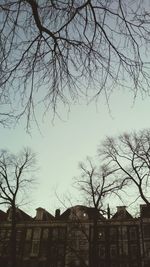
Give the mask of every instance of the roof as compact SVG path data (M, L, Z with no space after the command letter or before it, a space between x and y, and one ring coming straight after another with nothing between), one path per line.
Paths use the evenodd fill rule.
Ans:
M16 221L19 222L29 221L33 220L33 218L23 211L21 209L17 208L16 209ZM10 207L7 212L7 216L8 220L11 220L11 207Z
M81 205L77 205L72 207L71 207L67 209L64 213L61 214L59 218L62 219L68 220L69 219L85 219L83 220L88 219L94 219L96 216L98 219L105 220L105 218L100 214L98 210L92 207L89 207Z
M17 219L20 221L29 221L33 220L33 218L23 211L19 209L17 209Z
M54 216L44 209L40 207L36 209L37 211L37 213L35 219L38 220L43 221L54 220Z

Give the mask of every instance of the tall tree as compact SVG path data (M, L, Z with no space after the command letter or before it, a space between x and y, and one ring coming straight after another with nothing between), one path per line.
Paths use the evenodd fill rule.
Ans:
M116 173L116 169L110 170L108 166L107 165L103 165L99 167L94 164L93 163L91 159L87 158L87 162L85 163L81 163L80 166L81 172L81 177L77 178L77 183L79 190L83 192L84 196L87 200L89 205L95 208L95 214L93 222L93 232L92 247L92 251L90 251L90 266L93 267L98 267L99 265L98 243L99 241L99 231L98 229L99 225L98 223L100 218L99 213L100 212L106 214L106 207L105 209L106 201L110 201L110 197L114 194L118 196L120 191L127 184L125 183L127 182L119 180L115 174Z
M19 204L19 203L23 198L25 191L30 187L28 187L33 181L32 172L34 171L35 165L35 155L28 149L24 149L22 152L17 155L13 155L8 151L1 151L0 156L0 204L6 204L10 207L11 223L11 230L10 249L10 253L11 267L16 267L16 210Z
M113 171L114 169L118 169L117 173L120 178L125 181L129 183L130 188L132 188L132 195L134 199L140 198L148 205L150 205L149 186L150 188L150 130L146 129L138 132L125 133L115 138L111 137L107 137L102 146L99 150L100 154L104 156L104 160L109 164L109 168ZM136 193L133 195L134 189Z
M149 2L146 0L129 1L115 0L71 0L67 1L53 0L1 0L0 7L0 55L1 59L0 74L0 106L3 106L3 111L0 112L0 121L3 125L8 124L25 116L27 120L27 127L28 129L33 118L36 120L36 108L39 103L43 103L45 111L49 111L51 107L56 112L57 104L60 101L66 104L82 95L88 96L87 88L93 88L92 97L104 93L107 101L111 92L117 85L128 88L130 87L135 97L139 89L144 93L149 92L149 63L147 59L149 52L148 46L150 41L149 16ZM91 98L91 90L89 90L89 95Z

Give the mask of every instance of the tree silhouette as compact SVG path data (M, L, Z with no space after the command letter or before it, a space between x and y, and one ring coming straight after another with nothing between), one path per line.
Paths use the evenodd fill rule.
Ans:
M115 169L111 170L107 165L102 165L99 167L94 164L90 158L87 158L87 159L86 163L80 163L81 175L80 177L76 179L77 185L79 190L83 192L85 200L87 200L88 204L92 207L93 207L95 211L95 215L93 219L93 233L92 240L90 240L92 243L90 254L89 259L90 257L90 266L93 267L98 267L99 265L99 254L98 250L99 238L99 221L101 220L100 215L100 213L106 215L107 212L105 207L106 203L106 201L110 201L109 200L112 195L119 195L120 191L126 186L126 181L123 181L115 175L115 174L117 170Z
M107 137L103 143L102 148L101 145L99 150L100 156L104 157L105 162L107 162L111 170L118 169L116 173L122 181L126 181L129 186L128 189L133 187L132 192L137 192L134 194L132 193L134 200L141 199L148 205L150 205L149 193L150 179L150 130L146 129L138 132L125 133L115 138L111 137Z
M10 211L9 209L10 215L11 229L10 246L10 261L11 267L16 267L16 210L18 206L20 201L22 201L24 194L28 187L33 182L32 173L34 171L35 161L35 155L28 149L24 149L20 154L16 155L14 155L7 151L1 151L0 158L0 203L1 205L6 204L10 207Z
M149 21L148 4L146 0L142 1L100 0L71 0L67 1L53 0L17 0L2 0L0 4L0 18L1 22L0 31L0 55L1 59L0 74L0 106L4 108L0 113L0 121L2 125L10 125L12 122L17 121L24 115L27 122L26 128L30 129L30 123L33 119L37 121L36 114L37 108L40 104L44 106L43 113L52 109L57 113L57 106L61 100L66 105L84 95L88 98L96 97L104 93L107 101L112 90L118 87L123 87L130 88L133 92L135 98L139 90L143 93L149 93L149 65L147 59L149 53L148 46L150 40L149 27Z

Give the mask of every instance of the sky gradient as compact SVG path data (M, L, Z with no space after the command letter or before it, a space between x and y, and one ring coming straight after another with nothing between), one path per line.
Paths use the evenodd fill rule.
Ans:
M1 132L0 145L1 149L8 149L12 152L15 153L19 152L22 148L28 146L37 154L37 166L39 169L36 174L37 183L34 190L32 192L30 204L21 208L34 215L36 208L40 206L53 213L56 208L62 207L62 203L57 198L55 193L56 191L62 201L68 196L70 203L66 199L65 203L66 207L77 202L79 195L76 190L72 188L72 177L79 175L78 163L85 160L86 156L96 157L97 148L101 141L107 136L112 136L120 134L124 132L129 132L133 130L139 130L145 128L149 128L150 124L149 112L150 104L150 97L143 99L139 95L136 99L135 103L133 103L133 97L131 93L117 90L112 95L110 99L110 112L107 105L105 99L101 96L97 104L93 102L87 105L85 102L72 105L69 113L60 104L58 112L61 114L62 120L57 118L52 122L52 114L45 116L44 121L40 123L41 133L35 128L33 128L30 135L26 133L23 119L14 129L5 129L1 127Z

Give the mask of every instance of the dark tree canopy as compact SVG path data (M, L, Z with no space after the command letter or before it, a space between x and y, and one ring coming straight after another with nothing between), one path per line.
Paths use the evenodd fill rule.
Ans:
M130 88L133 92L134 97L140 91L143 93L149 93L149 65L146 61L149 54L150 31L149 26L150 15L148 11L149 9L149 1L143 0L134 1L130 0L125 1L119 0L70 0L66 1L58 0L0 0L0 57L1 61L0 72L0 122L5 125L17 120L24 115L27 120L27 128L29 128L32 119L36 120L36 108L40 104L44 105L44 111L48 111L52 108L55 112L57 108L57 104L61 101L66 104L77 99L82 96L92 97L104 93L107 100L112 90L118 86Z

